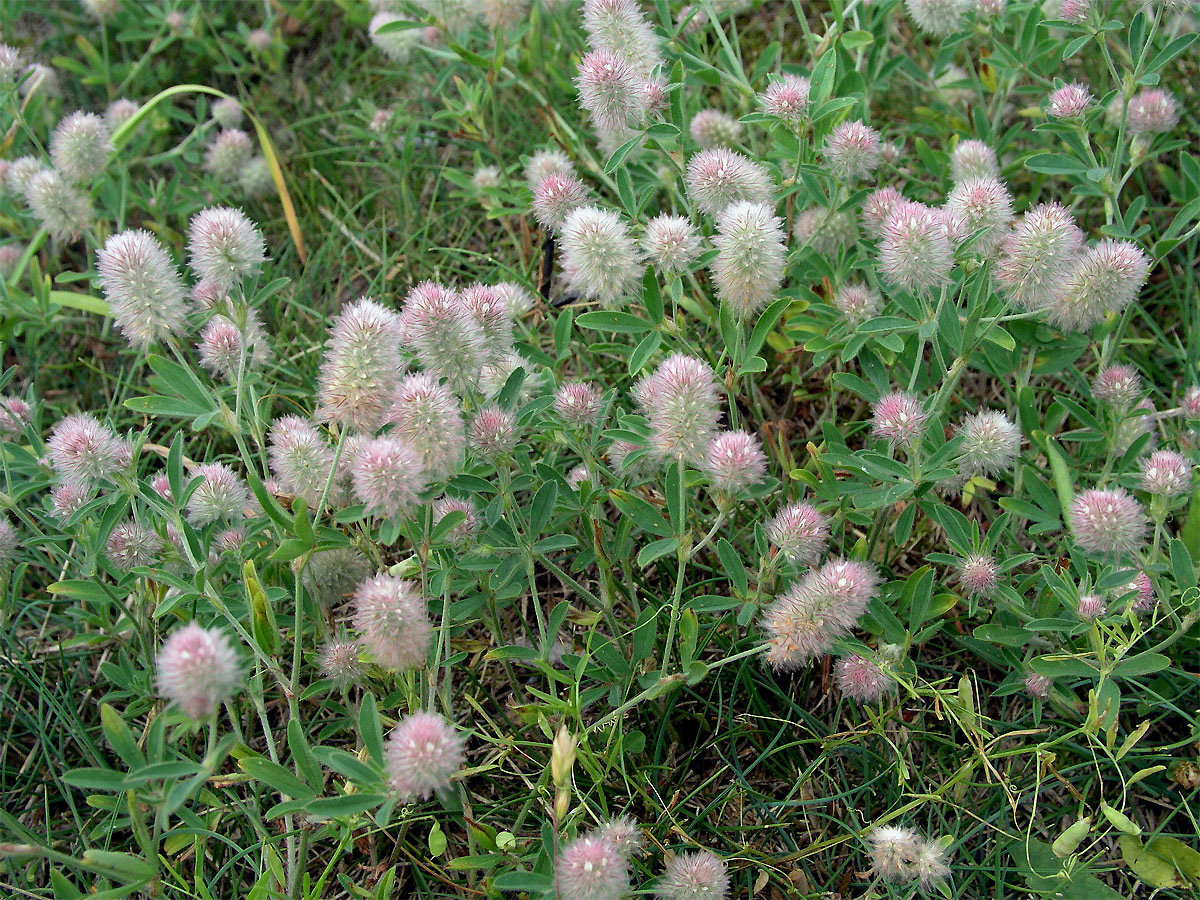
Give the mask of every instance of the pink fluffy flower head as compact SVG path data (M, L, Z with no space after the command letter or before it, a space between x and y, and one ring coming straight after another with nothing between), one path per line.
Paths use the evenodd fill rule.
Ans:
M730 880L726 863L714 854L705 850L674 855L667 864L664 873L657 886L656 892L660 900L724 900L729 896Z
M662 214L656 217L647 224L641 243L642 248L648 260L663 274L688 271L701 249L700 237L696 229L686 217Z
M237 654L225 633L218 629L205 629L194 621L174 632L163 644L157 657L158 687L161 694L178 705L186 715L195 720L202 720L213 714L219 705L231 697L242 679L242 667Z
M469 285L459 293L459 302L474 321L478 324L484 335L486 356L490 360L498 359L512 350L512 317L502 295L490 286L476 282Z
M780 595L765 609L761 625L767 633L769 644L767 659L777 669L795 669L803 667L817 657L829 652L837 638L849 633L864 613L879 586L879 577L871 565L863 562L835 559L810 572Z
M420 493L427 487L428 479L422 454L403 438L392 434L387 434L364 441L354 456L351 471L354 496L365 505L367 513L385 518L405 513L418 503Z
M452 776L461 768L465 759L465 740L450 722L436 713L422 711L403 717L388 736L386 748L389 782L404 803L446 792L449 788Z
M1058 88L1051 93L1048 98L1046 112L1048 117L1057 119L1081 117L1094 102L1094 98L1086 85L1079 83L1071 83Z
M510 451L515 444L515 423L512 415L495 404L483 407L476 415L471 424L469 436L469 443L472 449L486 457L492 457Z
M52 507L54 515L61 519L68 518L90 501L92 492L87 486L71 482L64 482L55 486L51 493Z
M316 415L318 421L335 422L345 427L372 431L382 422L398 380L400 331L398 316L368 298L364 298L345 307L332 323L318 382L320 403Z
M710 443L700 468L707 474L713 488L719 491L734 494L754 484L762 482L766 476L766 458L758 438L744 431L727 431L716 435Z
M480 523L478 514L473 504L468 500L450 496L446 496L439 499L432 507L432 519L435 524L439 523L448 515L454 512L460 512L464 514L463 520L458 524L452 527L446 536L446 540L453 545L463 545L470 541L479 529Z
M310 421L299 416L288 416L275 420L269 431L269 466L284 491L303 498L311 510L318 503L333 467L334 453L327 440Z
M905 392L895 392L882 398L873 406L872 429L873 436L887 440L893 447L911 446L919 442L924 433L927 415L920 400L914 396Z
M191 474L203 478L187 500L188 519L196 526L203 526L215 521L240 517L250 502L250 494L247 485L229 466L221 463L204 463L197 466Z
M236 376L242 354L243 344L241 332L233 322L225 316L216 315L207 323L201 333L198 349L201 365L214 373L228 377Z
M432 625L418 583L387 574L379 574L362 582L355 591L353 599L353 626L358 632L363 645L380 666L398 671L421 668L425 663L432 633Z
M1083 24L1089 16L1093 0L1062 0L1058 14L1060 19L1077 24Z
M73 241L90 226L94 218L94 211L90 197L57 171L50 168L32 173L24 185L24 192L31 211L44 227L55 239L65 242ZM18 164L14 163L12 170L16 170Z
M713 371L703 360L675 353L658 366L653 373L643 377L634 387L634 397L649 419L652 450L660 457L686 460L695 464L701 464L720 417L718 388Z
M570 286L585 298L598 300L611 307L635 288L641 277L643 268L637 246L630 234L626 221L617 213L596 207L582 207L571 212L563 224L559 237L563 271Z
M18 541L15 529L6 515L0 515L0 567L4 566L14 558L18 547Z
M396 425L391 434L402 439L420 453L425 474L432 479L443 479L456 472L462 460L466 441L465 426L458 400L450 390L426 372L407 375L396 388L386 421Z
M1086 621L1091 621L1102 616L1106 613L1106 604L1103 598L1097 594L1089 593L1078 597L1077 612L1080 618Z
M194 216L189 224L188 242L189 262L200 278L227 288L243 277L257 273L266 259L264 238L258 228L241 210L228 207L216 207L203 210Z
M860 214L863 226L872 237L878 240L883 236L883 229L889 215L894 207L905 199L899 190L891 185L873 191L864 201Z
M760 108L763 112L793 124L797 124L807 115L810 104L811 83L808 78L789 74L785 74L778 80L771 82L757 98Z
M957 572L957 580L962 589L970 596L987 598L991 596L997 587L999 579L999 569L995 559L991 555L979 553L968 556L960 563Z
M86 183L100 175L103 171L113 150L108 127L104 120L96 114L80 111L66 116L57 125L51 139L50 154L54 168L77 183Z
M619 132L640 125L647 115L650 100L645 75L640 73L621 55L604 47L588 52L580 62L576 81L581 105L591 116L594 127L600 132Z
M990 254L1003 240L1013 213L1011 196L1007 189L998 179L991 177L970 177L955 185L946 200L946 211L961 218L968 235L978 231L984 232L973 245L975 252L984 255Z
M962 26L965 13L969 7L966 0L904 0L909 15L920 30L939 37L946 37L952 34Z
M1151 262L1141 248L1129 241L1106 239L1085 251L1076 261L1050 303L1047 312L1051 321L1065 329L1084 330L1101 321L1107 314L1120 312L1135 299L1148 278Z
M995 277L1017 304L1030 311L1044 310L1055 300L1065 276L1075 262L1083 243L1083 234L1068 211L1058 203L1041 204L1026 212L1003 241Z
M729 147L737 143L742 133L742 125L726 113L715 109L705 109L698 112L691 120L689 130L691 138L703 148Z
M894 826L881 826L873 829L867 834L868 856L871 863L871 871L885 881L895 882L908 881L912 876L911 871L919 850L920 840L917 834L911 829Z
M883 276L893 287L905 289L915 294L927 293L947 282L953 263L953 249L945 231L934 211L919 203L904 201L895 204L885 222L879 248L879 267Z
M531 155L523 171L527 185L532 190L536 190L537 186L546 178L553 175L573 175L575 170L573 164L567 154L557 148L550 148L536 151Z
M785 238L781 220L764 204L741 202L725 207L717 216L718 233L712 241L718 252L712 266L712 276L719 298L730 305L737 319L745 319L774 299L782 283L786 254Z
M1142 379L1136 369L1127 365L1115 365L1107 367L1098 373L1092 387L1093 397L1119 410L1127 409L1137 403L1143 393Z
M1026 691L1032 698L1045 700L1049 697L1052 683L1050 678L1040 674L1031 672L1025 677L1024 682Z
M790 562L801 565L814 565L827 547L829 536L829 526L824 516L811 504L801 502L787 505L768 521L765 530L768 541L777 548L782 556Z
M1150 134L1167 132L1174 128L1180 119L1175 99L1169 92L1157 88L1143 89L1130 100L1127 112L1126 127L1131 134Z
M1140 504L1123 488L1091 489L1079 493L1072 504L1069 514L1070 525L1077 544L1089 553L1120 555L1133 552L1143 544L1148 522Z
M1190 489L1192 472L1192 466L1183 454L1170 450L1158 450L1141 461L1139 483L1141 489L1155 495L1170 496L1185 493Z
M477 387L480 372L489 357L490 350L484 328L453 290L427 280L415 286L407 295L400 319L404 342L414 353L428 374L446 381L452 390L465 393Z
M555 394L554 409L570 425L577 428L588 427L597 424L602 408L603 395L594 384L587 382L570 382L562 385Z
M824 147L824 156L835 177L844 180L863 178L875 170L880 162L880 134L860 120L844 121L836 126L826 140Z
M729 205L740 202L767 204L771 201L774 186L766 170L742 154L725 148L712 148L696 154L689 160L686 175L687 193L698 209L707 214L716 215Z
M111 236L97 253L97 268L102 289L118 326L133 347L144 350L152 343L170 334L182 332L186 323L185 288L179 273L163 245L149 232L142 230L129 230Z
M91 414L83 413L67 416L55 425L47 442L51 464L60 477L66 482L78 484L89 484L112 475L121 468L127 458L126 446L120 438Z
M245 131L235 128L225 128L218 133L206 148L204 159L204 169L223 182L231 182L236 181L240 173L253 155L253 144L251 138Z
M583 0L583 25L588 37L588 44L595 49L605 49L622 58L635 73L643 77L648 76L661 61L658 45L658 39L636 0Z
M156 562L162 549L162 541L154 531L132 518L116 525L110 533L105 545L105 554L114 567L126 573L136 567L148 566Z
M835 682L844 695L859 702L868 703L877 701L896 688L896 681L881 669L876 661L856 655L851 655L838 660L834 668L834 678Z
M1149 576L1144 572L1139 572L1132 582L1126 586L1126 591L1136 591L1136 595L1132 604L1132 609L1137 612L1144 612L1153 608L1156 598L1155 588Z
M559 900L619 900L629 891L629 859L615 841L601 834L594 833L574 839L560 850L555 863L555 881Z
M965 140L956 144L951 154L951 178L956 184L970 177L989 177L998 178L1000 174L999 162L995 151L981 140Z
M959 426L958 433L962 438L960 464L960 471L963 475L971 476L980 474L994 476L1009 471L1019 451L1021 440L1020 430L1005 414L998 411L989 410L968 416Z
M882 306L882 300L878 292L865 283L853 283L842 286L833 296L833 304L845 320L853 326L877 316Z
M547 230L558 230L573 211L588 204L588 191L578 177L571 172L546 174L533 188L533 209L536 220Z
M17 438L31 421L32 415L32 408L22 399L14 396L0 395L0 439L6 438L13 439Z
M329 640L322 648L319 659L321 673L339 687L344 688L358 681L363 673L360 658L360 646L356 641L341 639Z
M754 435L741 431L724 431L712 439L700 468L716 490L734 494L760 482L767 476L767 455L762 453L762 445Z

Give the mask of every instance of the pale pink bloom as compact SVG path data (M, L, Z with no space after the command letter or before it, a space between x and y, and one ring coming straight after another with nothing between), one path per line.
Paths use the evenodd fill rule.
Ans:
M1145 253L1133 242L1106 239L1086 250L1069 270L1050 302L1047 311L1049 319L1057 325L1074 330L1086 330L1109 314L1120 312L1134 300L1147 280L1151 264Z
M257 227L241 210L228 207L215 207L202 210L189 223L188 241L189 263L200 278L228 289L237 279L257 273L266 259L264 237Z
M874 660L855 655L851 655L838 660L834 668L834 679L838 687L848 698L864 703L875 702L896 688L896 681L881 669Z
M637 246L629 231L626 221L617 213L595 207L582 207L571 212L563 224L559 237L562 267L569 286L585 298L598 300L611 307L632 292L641 279L643 268Z
M110 236L97 255L97 268L103 293L110 306L116 323L132 346L144 350L155 341L184 330L186 323L185 288L177 269L163 245L149 232L142 230L129 230Z
M359 633L362 644L380 666L397 671L420 668L425 665L433 629L419 583L386 574L379 574L362 582L353 595L353 626Z
M904 0L909 15L920 30L939 37L947 37L962 27L964 15L968 8L967 0Z
M839 179L848 180L865 177L875 170L880 162L880 136L878 132L858 119L840 123L827 138L824 147L824 156L834 176Z
M237 654L225 633L218 629L205 629L194 621L174 632L163 644L157 657L158 687L161 694L174 702L192 719L201 720L214 713L218 706L231 697L242 679L243 671Z
M1049 94L1046 111L1049 118L1076 118L1083 115L1094 102L1094 98L1089 90L1085 85L1078 83L1073 83L1060 87Z
M358 643L350 640L331 640L323 646L320 656L320 669L323 675L340 687L344 688L358 681L362 674L362 666L359 658L360 650Z
M601 835L593 834L575 839L561 849L555 862L555 879L558 900L619 900L629 891L629 857L619 849L615 842Z
M995 559L989 554L974 554L964 559L958 567L957 578L959 584L969 595L987 598L991 596L997 587L999 579L999 569Z
M810 572L774 600L764 611L762 625L769 637L768 660L776 669L793 669L802 667L831 650L836 639L849 633L860 619L879 586L879 576L871 565L863 562L835 559Z
M700 211L712 215L720 213L725 207L738 202L765 204L771 202L774 186L766 170L742 154L725 148L712 148L696 154L689 160L686 175L687 193Z
M829 527L825 518L813 505L801 502L789 504L779 511L764 527L768 541L777 548L782 556L790 562L802 565L814 565L827 547L829 539Z
M469 437L469 444L475 451L484 456L494 456L511 450L515 443L514 419L508 412L495 405L490 405L482 408L476 415L471 425Z
M928 293L947 282L953 265L953 250L946 233L934 212L924 205L904 200L894 205L885 222L879 249L879 269L887 281L894 287L906 289L915 294Z
M529 188L533 190L547 178L553 175L575 175L575 170L572 162L565 152L557 148L550 148L536 151L531 155L523 171L524 177Z
M113 149L108 126L99 115L80 111L66 116L58 123L51 138L50 153L54 168L77 183L90 182L103 172Z
M1059 294L1064 278L1075 263L1083 244L1083 234L1068 211L1056 202L1035 207L1024 214L1002 243L1000 257L995 273L996 279L1019 305L1030 311L1045 310Z
M251 138L245 131L235 128L227 128L220 131L206 148L204 159L204 169L222 181L229 182L235 181L243 168L249 161L253 154L253 144Z
M1077 495L1070 509L1068 518L1077 544L1090 553L1119 555L1133 552L1143 544L1148 523L1140 504L1122 488L1085 490Z
M800 122L808 112L810 101L810 79L785 73L778 81L772 81L764 91L758 95L758 102L763 112L794 124Z
M653 219L647 224L641 243L643 251L660 273L686 272L701 250L700 234L686 217L663 214Z
M578 491L583 483L586 481L594 485L598 482L591 471L585 465L581 464L571 469L566 476L565 481L571 489Z
M833 305L851 325L856 325L877 316L882 306L882 300L878 292L865 283L853 283L842 286L833 296Z
M793 222L792 234L801 245L808 244L819 254L831 256L854 246L857 236L857 230L855 220L852 214L819 206L806 208L796 215Z
M47 442L50 460L54 469L64 481L77 484L90 484L97 480L108 478L121 468L126 455L123 441L90 413L68 415L55 425Z
M450 496L441 497L433 506L431 513L432 519L435 525L439 523L448 515L453 512L462 512L465 516L462 522L452 527L446 537L447 542L456 545L461 545L470 541L479 529L480 523L478 514L472 502L468 500Z
M19 544L15 529L6 515L0 515L0 567L4 566L15 557Z
M1127 112L1126 127L1131 134L1151 134L1171 131L1180 120L1175 99L1169 92L1156 88L1149 88L1141 91L1130 100Z
M650 425L652 450L660 457L683 459L698 465L701 461L720 417L718 389L713 369L701 360L681 354L674 354L658 366L653 373L642 377L634 387L634 397L647 416Z
M650 99L644 72L640 73L621 55L605 48L598 48L587 53L579 64L577 81L580 104L591 116L594 127L601 132L621 132L641 124L648 114Z
M917 834L910 829L896 826L881 826L873 829L867 834L868 852L872 872L883 880L891 882L900 882L909 880L912 876L912 867L919 851L919 839Z
M1069 22L1080 24L1086 21L1090 12L1092 0L1062 0L1057 17Z
M136 567L148 566L156 562L162 549L162 541L155 532L131 518L113 527L105 544L105 554L114 567L126 573Z
M951 178L956 184L970 177L999 177L1000 173L999 163L995 151L981 140L967 140L957 143L951 153Z
M1137 594L1132 605L1133 610L1139 612L1147 611L1153 607L1156 599L1155 587L1146 572L1139 572L1132 582L1126 586L1125 591L1134 590Z
M714 109L700 110L692 119L688 129L692 139L703 148L728 147L737 143L742 133L742 127L740 123L724 112Z
M745 488L762 482L766 476L766 458L758 438L744 431L727 431L716 435L710 443L704 459L700 467L707 474L714 489L728 493L735 493Z
M189 497L187 503L188 520L197 526L203 526L218 520L240 517L250 502L250 494L247 485L229 466L221 463L205 463L197 465L191 476L199 476L202 480Z
M198 352L201 364L214 373L230 377L236 377L242 355L242 333L230 319L218 314L207 323L202 331L198 348Z
M92 491L86 485L70 482L64 482L55 486L51 492L52 507L55 516L63 519L68 518L84 506L91 499Z
M1049 697L1052 683L1050 678L1041 674L1033 673L1029 673L1024 680L1025 689L1030 696L1037 699L1045 699Z
M674 855L667 863L664 873L657 886L657 894L660 900L724 900L729 896L730 882L727 866L724 861L709 851L704 850Z
M919 399L905 392L895 392L882 398L873 406L872 429L872 436L886 440L894 447L914 445L918 443L924 432L927 415Z
M987 255L993 252L1004 238L1013 215L1012 198L1006 187L995 177L970 177L955 185L946 200L946 208L948 212L962 219L968 236L978 231L984 231L972 246L978 254Z
M452 724L438 714L430 712L417 712L402 718L388 736L386 749L388 776L391 785L403 802L426 799L449 790L451 778L463 765L465 758L465 741Z
M1136 369L1127 365L1113 365L1105 368L1097 375L1092 387L1093 397L1118 409L1125 409L1134 405L1141 397L1143 393L1142 379Z
M30 424L32 416L32 408L22 399L14 396L0 395L0 438L15 439L20 436L26 426Z
M573 172L547 174L533 188L533 210L538 223L548 230L556 230L561 227L571 213L587 204L589 195L585 186Z
M717 216L717 234L712 241L718 252L712 266L712 277L718 296L731 307L736 317L743 319L753 314L775 298L782 284L786 255L785 237L781 221L767 205L742 202L725 207Z
M492 354L484 328L454 291L427 280L415 286L408 294L400 318L400 327L404 342L415 354L427 373L446 382L452 390L461 393L472 391L477 387L481 370Z
M388 433L380 437L365 441L354 456L351 471L354 496L365 505L366 511L381 518L385 518L406 513L419 502L419 495L427 487L429 479L422 454L403 438Z
M555 394L554 408L567 423L575 427L585 427L597 424L602 410L603 396L594 384L587 382L573 382L562 385Z
M916 857L913 864L913 872L923 887L929 889L946 879L950 873L948 862L948 853L938 841L922 840L919 845Z
M1182 454L1169 450L1158 450L1140 462L1141 471L1139 482L1141 489L1153 494L1164 496L1170 496L1188 492L1191 484L1192 466Z
M83 232L89 228L94 219L94 210L90 197L53 168L32 173L24 184L24 192L31 211L50 235L59 241L72 242ZM14 162L13 171L17 168Z
M1104 615L1106 611L1106 604L1102 597L1096 594L1089 593L1079 597L1077 608L1077 612L1080 618L1089 621L1096 619Z
M381 424L391 401L401 367L399 353L400 331L397 315L366 297L345 307L333 322L318 380L320 404L315 417L320 421L332 421L344 426L370 432Z
M310 421L299 416L288 416L275 420L269 431L269 461L271 470L285 492L303 498L311 509L317 505L333 468L334 452L327 439Z
M657 36L636 0L583 0L583 25L588 37L589 46L595 49L603 48L621 57L635 73L643 77L648 76L661 62Z
M905 199L897 187L887 186L874 191L864 200L861 212L861 218L864 229L874 238L878 240L883 236L884 225L893 208Z
M969 476L980 474L994 476L1009 471L1020 449L1021 431L1003 412L988 410L967 417L959 426L958 433L962 438L960 463L959 467L962 474Z
M390 434L405 441L421 455L424 472L428 478L436 480L447 478L458 470L462 460L466 442L465 427L458 400L450 390L427 373L418 373L405 376L396 388L386 421L396 426Z

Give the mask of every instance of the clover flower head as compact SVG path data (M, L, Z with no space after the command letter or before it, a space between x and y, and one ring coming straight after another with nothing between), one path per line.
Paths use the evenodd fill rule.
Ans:
M158 688L161 694L176 704L192 719L201 720L212 714L220 704L231 697L242 679L243 670L237 654L226 634L217 628L205 629L194 621L170 634L157 656Z
M1143 544L1148 523L1140 504L1123 488L1085 490L1077 495L1069 512L1069 521L1076 543L1089 553L1121 555L1132 552Z
M576 209L569 214L562 227L559 237L563 270L569 285L583 297L598 300L611 307L634 288L642 276L643 267L637 246L624 219L615 212L590 206Z
M722 147L700 151L689 160L686 173L686 186L689 197L702 212L715 216L728 206L740 202L767 204L772 198L774 186L766 170L742 154Z
M386 748L388 777L392 787L404 802L428 798L449 791L451 778L462 766L465 759L465 740L450 722L436 713L422 711L403 717L388 736Z
M718 296L731 307L736 317L745 319L775 298L782 284L786 253L785 237L781 220L764 204L741 202L724 207L717 217L717 234L712 241L718 252L712 266L712 276Z

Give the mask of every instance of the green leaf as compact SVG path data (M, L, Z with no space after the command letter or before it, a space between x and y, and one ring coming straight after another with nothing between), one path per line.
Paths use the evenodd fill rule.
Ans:
M157 866L144 858L127 853L94 849L89 849L82 855L81 862L87 868L113 878L128 881L144 881L153 878L157 872Z
M639 566L645 567L655 560L675 551L679 545L678 538L672 537L654 541L642 548L637 557L637 562Z
M1026 161L1025 166L1035 172L1052 175L1083 175L1089 167L1085 162L1060 154L1035 154Z
M73 292L51 290L48 296L50 303L56 306L72 308L85 312L107 317L111 315L111 309L106 301L89 295Z
M656 273L653 268L648 266L643 275L643 289L642 302L652 322L661 323L664 318L664 307Z
M124 781L124 773L109 769L97 768L80 768L67 771L60 776L64 782L74 787L89 790L94 790L117 793L127 790Z
M645 320L633 314L613 311L594 311L581 314L575 320L581 327L593 330L632 334L640 334L653 330L653 325Z
M109 703L102 703L101 708L102 729L109 745L131 771L146 766L146 759L127 725L116 710Z
M533 872L514 871L499 874L493 879L492 884L498 890L508 892L526 892L532 898L552 890L554 886L552 876Z
M359 719L359 729L363 744L376 762L381 766L385 764L387 759L384 748L382 729L382 723L379 716L376 702L372 693L367 693L362 699L360 706Z
M855 51L869 46L874 43L874 36L871 32L862 30L848 32L842 35L841 42L844 48L849 51Z
M1129 678L1151 674L1167 668L1171 665L1170 659L1163 654L1144 652L1123 659L1114 666L1111 673L1114 678L1122 677Z
M535 496L530 507L529 537L537 538L546 526L552 513L557 497L557 483L551 479L544 483Z
M745 567L736 551L727 539L722 538L717 541L717 551L723 567L734 588L739 594L745 596L748 592L748 579Z
M388 799L385 795L373 794L352 794L343 796L318 798L306 804L305 809L311 817L324 819L355 816L376 809Z
M748 358L756 355L779 320L792 302L790 298L782 298L771 303L763 313L755 325L747 343L745 355Z
M307 799L315 796L316 791L302 781L292 772L280 765L268 759L260 757L246 757L238 761L239 767L248 775L284 796L296 799Z
M1117 838L1124 859L1138 878L1154 887L1162 889L1174 889L1200 885L1200 853L1175 838L1160 836L1152 838L1145 844L1135 836L1122 834Z
M445 851L447 847L447 839L439 823L435 821L432 825L429 833L427 842L430 853L433 858L440 857Z

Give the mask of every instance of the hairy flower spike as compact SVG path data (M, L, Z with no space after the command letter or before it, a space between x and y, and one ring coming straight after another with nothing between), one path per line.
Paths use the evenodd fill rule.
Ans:
M859 120L841 122L827 138L824 147L824 155L834 176L842 180L850 180L867 176L877 168L880 162L880 134Z
M30 175L24 186L25 196L34 215L55 239L67 242L73 241L90 226L94 218L94 211L90 198L56 170L46 169Z
M1105 601L1101 596L1089 593L1083 595L1078 598L1077 613L1082 620L1091 621L1105 615L1107 609Z
M589 427L597 424L602 408L603 396L594 384L586 382L575 382L562 385L555 394L554 409L570 425L577 428Z
M17 534L7 515L0 514L0 568L4 567L15 558L18 545Z
M448 542L454 545L462 545L468 543L476 534L480 526L479 516L473 503L469 500L448 496L440 498L432 507L432 519L435 525L439 523L448 515L453 512L461 512L465 515L463 521L452 527L445 537Z
M714 148L699 152L689 160L686 176L687 193L699 210L710 215L717 215L728 206L740 202L767 204L772 200L774 186L766 170L742 154L725 148Z
M588 36L588 44L594 49L605 49L619 56L639 75L646 77L662 62L656 35L635 0L585 0L583 8L583 24Z
M250 502L250 492L244 481L227 465L220 463L205 463L197 466L192 474L203 479L188 499L187 507L188 517L195 526L203 526L215 521L239 517Z
M512 350L513 339L512 330L512 316L500 293L491 287L480 283L473 283L459 293L459 301L468 314L479 326L484 336L486 361L490 362L499 360Z
M595 129L602 133L623 133L629 128L639 126L647 116L650 100L647 84L644 75L637 72L624 57L606 48L600 48L587 53L580 62L576 81L581 106L590 114Z
M80 485L89 485L98 480L108 478L124 465L127 453L124 443L119 437L89 413L68 415L54 427L47 442L52 466L64 482Z
M425 665L432 633L432 624L418 583L387 574L380 574L362 581L355 592L353 600L353 626L359 633L363 645L380 666L398 671L421 668Z
M1138 402L1143 393L1142 380L1136 369L1127 365L1115 365L1107 367L1098 374L1092 386L1093 396L1117 410L1128 409Z
M707 474L713 489L727 493L734 494L752 485L760 483L766 478L766 458L758 438L744 431L727 431L719 434L712 439L700 468Z
M848 697L861 703L874 703L896 688L896 681L881 669L876 661L856 655L851 655L838 660L834 668L834 680L840 690Z
M915 832L907 828L892 826L879 826L867 834L868 852L872 872L884 880L890 882L900 882L909 880L912 876L912 867L919 851L919 838Z
M227 289L239 278L257 273L266 259L264 238L255 224L240 210L227 207L207 208L194 216L189 224L188 247L190 264L201 278Z
M486 457L493 457L511 450L515 444L515 423L511 414L496 405L490 405L482 408L476 415L471 425L468 444L479 454Z
M980 474L992 476L1001 474L1011 469L1013 461L1020 450L1021 432L1005 414L997 411L986 411L966 417L957 430L962 438L960 472L967 477Z
M157 658L159 692L176 704L192 719L201 720L213 714L219 705L231 697L242 679L243 671L237 654L225 633L218 629L205 629L194 621L174 632L163 644Z
M461 462L466 441L465 426L458 401L451 391L427 373L407 375L397 387L386 421L395 424L392 434L401 438L420 453L426 475L432 479L444 479L455 473Z
M617 213L595 207L575 209L565 220L559 237L563 270L570 287L586 298L599 300L607 306L612 306L635 287L643 271L636 245L628 230L627 224Z
M142 350L170 334L183 332L186 324L186 290L178 271L163 245L149 232L142 230L129 230L111 236L97 253L97 268L102 289L111 308L116 324L133 347Z
M800 565L814 565L818 560L829 542L829 527L825 518L813 505L801 502L789 504L783 508L766 524L765 531L768 541L778 549L780 554L790 562Z
M951 153L951 178L956 184L970 177L986 177L999 178L1000 168L996 153L993 149L981 141L975 140L966 140L958 143Z
M657 886L656 892L660 900L724 900L729 896L730 880L726 863L711 852L702 850L673 856L667 864L663 875Z
M897 188L891 186L887 186L876 190L865 199L861 211L861 220L864 228L874 239L878 240L882 237L884 225L893 208L899 203L904 202L905 198Z
M320 672L340 688L344 689L360 680L362 673L362 666L360 660L360 646L356 641L339 639L328 641L323 647L320 654Z
M6 395L0 395L0 439L5 438L16 439L32 421L32 410L28 403L20 398Z
M776 598L763 613L762 625L769 638L768 661L777 669L798 669L831 650L836 639L849 633L855 626L879 587L880 579L872 566L863 562L836 559L806 574L804 578Z
M689 129L692 139L703 148L730 147L738 142L742 133L742 125L726 113L716 109L703 109L692 118Z
M895 392L880 399L873 407L872 428L872 436L886 440L894 447L910 447L920 442L924 433L927 415L920 400L914 396L905 392Z
M1167 132L1173 129L1179 120L1179 115L1174 97L1161 88L1143 89L1130 100L1127 112L1126 127L1131 134L1150 134Z
M717 216L718 235L712 241L719 252L712 266L712 277L719 297L730 305L738 319L746 318L774 299L782 284L786 253L785 238L781 221L767 205L743 202L725 207Z
M368 513L384 518L405 513L417 504L421 492L427 487L429 479L422 454L407 441L396 435L386 434L380 437L363 442L354 457L351 469L354 496L365 505Z
M327 440L308 419L293 415L277 419L271 426L269 434L269 460L271 471L286 492L303 498L310 509L314 509L319 501L333 467L334 453Z
M720 417L718 389L713 369L701 360L681 354L674 354L658 366L653 373L642 377L634 388L634 398L649 419L652 451L661 458L682 459L695 464L701 464Z
M242 169L253 155L253 146L251 138L245 131L235 128L227 128L220 131L209 144L205 152L203 168L222 182L230 183L236 181Z
M336 422L344 427L372 431L382 422L398 380L398 373L401 367L399 354L400 324L396 315L367 297L347 306L334 320L319 375L319 407L316 414L317 421Z
M573 173L551 173L542 178L533 188L533 209L536 220L545 228L552 231L560 228L572 212L586 205L588 201L588 192L585 186Z
M566 153L557 148L550 148L536 151L531 155L524 169L523 173L528 187L533 191L545 179L553 175L575 175L574 165Z
M102 173L113 151L108 126L100 116L85 112L76 112L63 118L56 127L51 139L50 154L54 168L73 181L80 183L89 182Z
M1140 504L1122 488L1085 490L1076 496L1069 513L1069 521L1076 543L1089 553L1120 555L1133 552L1144 543L1148 522Z
M999 580L999 568L994 558L986 554L973 554L962 561L958 567L957 576L958 583L967 594L971 596L987 598L993 595Z
M1188 492L1191 484L1192 467L1186 457L1176 451L1166 450L1158 450L1140 462L1141 471L1139 482L1141 489L1155 495L1170 496Z
M938 37L947 37L962 27L964 15L969 6L965 0L904 0L910 17L920 30Z
M127 572L136 567L148 566L157 561L162 548L162 542L157 534L134 519L129 519L113 527L105 545L105 553L111 563L122 572Z
M1033 698L1043 700L1048 698L1050 694L1050 689L1052 684L1051 679L1043 675L1030 672L1024 680L1026 692Z
M629 860L614 841L600 834L595 833L574 839L560 850L555 863L555 879L560 900L619 900L629 891Z
M878 292L865 283L843 285L834 295L832 299L834 306L845 319L853 326L877 316L882 306L882 301Z
M1144 252L1133 242L1107 239L1087 249L1068 272L1065 279L1049 305L1047 312L1051 321L1065 329L1085 330L1103 319L1107 314L1120 312L1135 299L1148 278L1151 263Z
M1058 14L1059 18L1068 22L1079 24L1085 23L1089 16L1093 0L1062 0Z
M648 260L653 263L659 272L665 274L687 272L701 249L700 236L695 228L686 217L662 214L651 220L647 225L641 244Z
M949 213L962 219L967 236L979 230L983 232L973 246L976 253L989 256L999 245L1006 235L1013 214L1012 198L1007 189L998 179L989 177L970 177L957 184L948 196L946 202L946 209Z
M1094 98L1085 84L1073 83L1061 87L1053 91L1048 98L1046 112L1048 117L1057 119L1081 117L1094 102Z
M401 332L405 343L414 353L428 374L446 382L451 389L461 394L474 390L478 386L480 373L492 353L484 329L454 291L427 280L415 286L408 294L400 317Z
M449 790L451 777L461 768L465 760L464 737L458 733L454 726L440 715L430 712L417 712L402 718L388 736L386 750L389 782L403 802L426 799Z
M757 98L760 108L763 112L795 125L804 119L809 109L811 84L808 78L785 73L779 80L773 81L767 87Z
M946 283L953 265L953 251L947 235L934 211L921 204L904 201L894 205L885 222L879 249L879 267L882 275L893 287L905 289L915 294L928 293Z
M1043 311L1052 303L1059 291L1062 280L1075 261L1083 244L1083 234L1068 211L1056 202L1037 206L1025 213L1002 243L999 261L995 273L996 279L1019 305L1030 311Z

